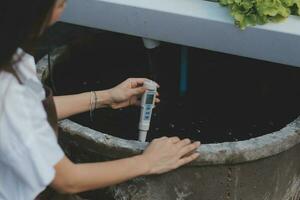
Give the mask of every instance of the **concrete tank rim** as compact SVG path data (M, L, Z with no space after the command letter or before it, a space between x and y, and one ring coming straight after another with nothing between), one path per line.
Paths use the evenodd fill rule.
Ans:
M258 137L247 140L235 142L228 142L213 144L202 144L197 151L200 153L200 157L191 164L194 165L203 165L226 164L235 164L244 162L248 162L273 156L289 149L300 143L300 116L296 120L289 124L281 130ZM144 150L148 143L131 140L122 139L108 134L97 131L81 125L68 119L65 119L59 123L60 128L65 132L82 137L83 138L99 144L109 145L111 147L116 148L125 149L133 154L139 154Z
M280 130L258 137L247 140L235 142L228 142L213 144L202 144L197 151L200 153L200 157L190 165L205 165L228 164L233 164L253 161L276 155L293 147L300 143L300 116ZM72 135L76 135L93 142L115 148L125 150L132 155L141 153L148 144L137 141L123 139L108 134L99 132L83 126L68 119L66 119L59 122L59 125L62 130L71 134ZM48 57L44 56L37 64L37 70L38 76L41 80L47 76L48 64ZM56 49L51 58L52 62L55 61L58 56L59 52L63 51L66 47L65 46Z

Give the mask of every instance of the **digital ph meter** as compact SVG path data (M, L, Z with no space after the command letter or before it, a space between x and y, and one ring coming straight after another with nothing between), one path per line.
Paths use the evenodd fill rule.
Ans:
M141 110L139 126L139 141L144 142L145 142L147 137L147 133L149 129L151 120L152 112L153 109L155 105L155 100L157 92L157 85L155 82L148 80L144 82L144 86L146 89L146 91L142 97L141 104Z

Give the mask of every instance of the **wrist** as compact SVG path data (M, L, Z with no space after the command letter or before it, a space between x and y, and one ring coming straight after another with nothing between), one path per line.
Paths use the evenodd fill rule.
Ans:
M140 175L142 176L146 175L150 175L150 166L148 161L144 155L139 155L132 158L135 159L137 165L135 166L138 166L140 171Z
M112 102L110 94L108 90L104 90L102 91L98 91L96 92L97 98L96 106L97 110L99 108L111 107L110 106Z

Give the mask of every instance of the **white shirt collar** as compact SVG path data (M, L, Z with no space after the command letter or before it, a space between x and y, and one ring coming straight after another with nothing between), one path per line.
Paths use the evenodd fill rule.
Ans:
M37 75L37 71L35 62L34 57L24 51L20 48L18 48L17 51L13 57L13 61L17 62L13 65L14 69L23 85L24 85L29 89L33 91L33 93L39 96L39 99L43 100L45 97L45 93L41 82L38 78Z
M13 60L17 62L13 65L13 67L21 80L24 84L29 81L34 81L32 82L40 83L40 82L37 77L37 71L35 62L34 57L24 51L23 49L19 48L18 48L14 56L13 55Z

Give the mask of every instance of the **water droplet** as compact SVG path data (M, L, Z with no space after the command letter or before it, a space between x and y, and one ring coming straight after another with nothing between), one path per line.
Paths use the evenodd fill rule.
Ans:
M201 130L199 129L195 130L198 132L196 133L201 133Z
M234 140L235 142L239 141L239 140L235 138Z
M155 131L159 131L160 130L157 126L155 129Z
M87 85L87 82L85 81L81 84L86 85Z
M229 134L231 137L232 133L233 132L228 132L228 136Z

